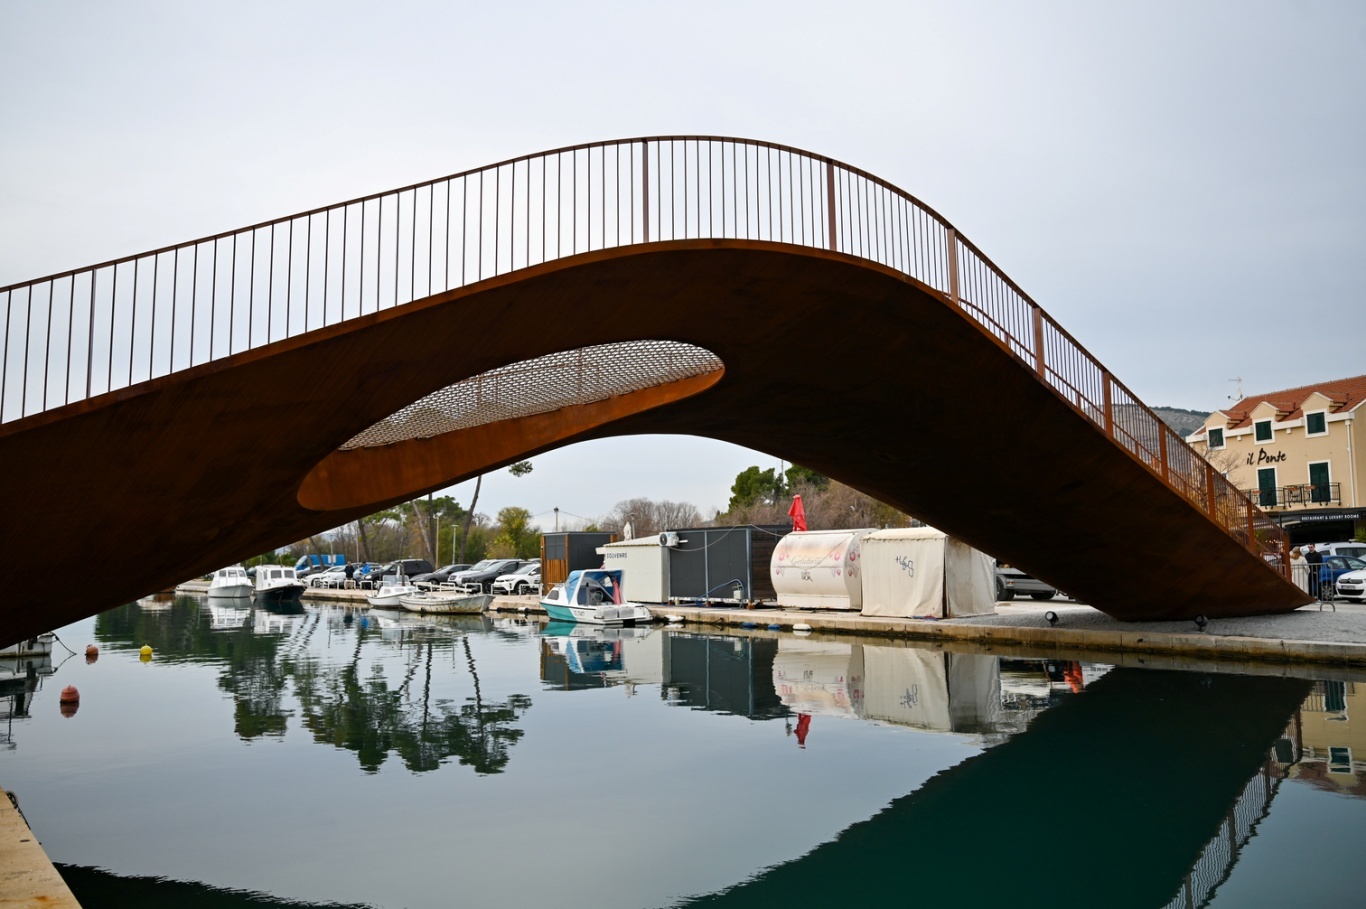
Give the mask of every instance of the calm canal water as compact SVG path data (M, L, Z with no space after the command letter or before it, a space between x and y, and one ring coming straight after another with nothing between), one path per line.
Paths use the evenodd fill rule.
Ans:
M1215 906L1359 905L1366 877L1366 718L1355 682L1015 660L878 641L824 640L766 631L708 634L661 629L596 632L501 618L438 619L310 605L292 614L182 597L166 602L126 606L58 631L66 645L38 675L0 686L0 785L15 791L31 825L85 906L517 906L608 907L836 905ZM80 688L79 710L65 718L57 702L63 685ZM92 641L102 650L93 664L82 653Z

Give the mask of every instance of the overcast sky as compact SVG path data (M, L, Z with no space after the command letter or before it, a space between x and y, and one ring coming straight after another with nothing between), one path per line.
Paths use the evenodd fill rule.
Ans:
M885 178L940 211L1146 402L1210 411L1242 387L1248 394L1366 373L1366 2L1197 2L610 3L100 2L25 3L0 2L0 285L181 241L528 153L578 142L657 134L714 134L764 139L827 154ZM691 501L705 511L724 506L735 472L777 460L718 443L671 438L598 442L539 457L529 478L491 477L479 511L512 505L596 517L631 495Z

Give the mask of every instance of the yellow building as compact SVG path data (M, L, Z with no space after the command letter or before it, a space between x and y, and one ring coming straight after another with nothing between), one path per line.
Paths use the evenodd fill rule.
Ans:
M1359 485L1366 481L1366 419L1366 375L1245 397L1229 408L1211 413L1202 429L1190 435L1187 440L1232 482L1281 523L1295 544L1351 540L1359 528L1366 527L1366 491Z

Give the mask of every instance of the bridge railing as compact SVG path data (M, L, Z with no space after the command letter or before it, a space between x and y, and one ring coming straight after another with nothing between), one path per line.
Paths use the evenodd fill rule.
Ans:
M5 332L0 361L0 423L6 423L530 266L599 249L668 240L738 238L819 248L871 260L913 278L946 298L1112 439L1250 549L1269 554L1285 550L1279 530L1121 384L998 268L929 206L874 176L831 159L781 145L731 138L676 135L581 145L523 157L0 289Z

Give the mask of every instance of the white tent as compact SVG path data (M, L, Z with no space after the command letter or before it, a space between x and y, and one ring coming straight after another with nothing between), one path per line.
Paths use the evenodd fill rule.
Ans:
M993 563L989 556L931 527L882 530L868 535L862 540L862 614L870 616L920 616L940 618L993 614L995 610L995 587Z

